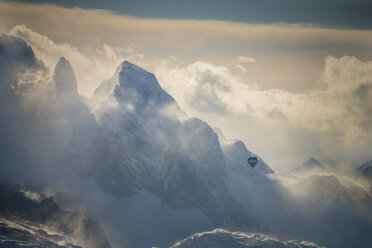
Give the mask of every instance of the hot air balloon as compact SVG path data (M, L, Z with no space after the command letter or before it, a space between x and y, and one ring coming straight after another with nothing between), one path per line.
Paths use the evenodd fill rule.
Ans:
M247 159L249 165L253 168L255 167L258 162L258 161L257 157L252 156Z

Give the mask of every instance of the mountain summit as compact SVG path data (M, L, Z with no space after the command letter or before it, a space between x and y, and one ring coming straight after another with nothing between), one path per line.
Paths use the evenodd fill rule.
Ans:
M314 158L314 157L310 157L312 158L309 158L307 162L306 162L301 165L309 169L318 168L324 168L324 166L318 162L319 161Z
M28 237L32 240L45 234L41 229L33 229L48 220L46 213L61 206L53 220L62 232L72 224L71 219L63 219L78 209L100 222L108 235L107 242L99 228L90 228L99 225L86 225L84 247L93 247L88 240L100 247L111 245L118 247L168 247L178 240L183 240L174 247L187 247L206 244L214 245L222 240L230 240L221 245L240 245L242 241L250 246L275 247L283 243L256 233L273 233L285 239L305 239L336 247L370 247L372 228L368 218L372 204L368 195L356 185L351 188L342 185L337 177L313 175L306 180L301 180L294 186L285 185L281 180L260 157L249 151L243 142L226 138L221 131L216 131L200 119L187 116L168 93L163 90L153 74L127 61L121 63L112 77L102 82L88 102L94 103L94 111L88 108L77 91L77 83L70 63L63 57L57 63L52 81L49 74L41 79L35 76L50 72L44 69L25 42L16 38L0 39L0 72L4 72L0 78L0 163L0 179L6 178L36 185L37 190L20 193L4 191L2 204L15 200L7 209L14 210L13 206L19 207L15 215L28 215L36 209L38 218L32 220L30 232L20 232L14 228L11 233L23 233L27 236L18 237L21 244ZM258 165L253 169L246 163L249 156L259 157ZM44 230L48 231L47 241L61 239L46 225ZM44 192L55 197L41 201L39 196ZM306 247L300 243L289 241L284 243L289 246ZM314 158L305 167L320 167ZM6 233L13 227L1 220ZM222 227L223 231L205 232ZM71 238L76 234L75 229L71 229ZM68 214L61 208L72 210ZM96 242L97 236L103 243Z
M96 114L100 137L95 169L95 179L107 193L120 197L133 197L144 191L159 197L164 205L172 209L181 211L198 210L208 217L217 226L240 226L244 229L249 230L257 227L256 223L249 217L240 203L233 199L228 189L227 165L217 136L213 129L206 123L196 118L187 117L179 108L174 99L161 88L154 75L125 60L118 68L113 77L101 84L93 95L92 99L99 97L102 103L97 107Z
M77 89L77 85L74 73L72 68L68 60L67 60L63 57L61 57L58 62L55 68L54 72L54 76L53 80L55 85L55 89L57 93L57 94L66 96L77 96L78 92Z
M111 105L112 102L120 102L131 110L137 109L143 111L147 106L160 105L176 104L174 99L165 91L161 87L154 74L147 71L125 60L117 68L113 76L109 79L104 81L97 87L88 103L94 111L106 101L106 105Z
M322 172L327 170L318 160L313 157L311 157L305 162L301 165L294 168L291 172L291 173L296 174L300 174L317 173Z

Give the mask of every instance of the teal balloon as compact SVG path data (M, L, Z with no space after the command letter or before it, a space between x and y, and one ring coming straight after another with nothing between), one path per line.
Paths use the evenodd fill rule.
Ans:
M253 168L255 167L258 162L258 161L257 157L252 156L247 159L249 165Z

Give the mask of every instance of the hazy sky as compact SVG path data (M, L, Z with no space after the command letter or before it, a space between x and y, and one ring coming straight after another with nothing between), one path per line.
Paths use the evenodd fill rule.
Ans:
M49 3L58 4L67 7L78 7L92 9L101 9L110 10L122 14L146 18L183 19L217 20L254 23L258 24L277 23L305 23L323 26L344 27L358 29L370 29L372 26L372 2L368 0L235 0L231 1L227 0L160 0L156 1L138 0L108 0L104 1L96 0L36 0L32 1L15 1L18 2L41 3Z
M227 136L242 139L250 150L258 154L276 170L285 170L303 162L312 156L327 164L348 167L354 166L371 159L372 131L372 28L371 4L367 1L205 1L198 3L191 1L155 1L147 3L143 1L57 1L64 6L18 3L0 3L0 32L18 36L26 40L33 48L37 56L52 69L60 56L65 56L71 62L77 77L79 92L88 97L101 81L111 76L121 60L127 59L155 73L161 85L172 95L187 113L204 119L212 126L220 127ZM34 3L53 3L53 1L28 1Z

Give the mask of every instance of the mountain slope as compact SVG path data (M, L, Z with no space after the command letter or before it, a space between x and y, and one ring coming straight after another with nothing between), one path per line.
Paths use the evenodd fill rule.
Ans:
M70 212L60 209L53 199L42 194L28 190L25 186L13 181L0 184L0 247L10 247L14 248L21 247L76 247L109 248L110 245L103 231L98 223L77 213Z
M360 177L368 180L372 182L372 160L369 161L364 163L358 167L355 171Z
M101 86L97 89L108 89L112 92L106 92L107 96L95 113L100 131L100 135L98 143L100 152L96 161L94 176L106 192L119 196L131 197L142 190L149 192L159 197L164 204L172 209L181 210L197 209L211 218L215 225L238 226L242 228L251 228L256 225L253 220L249 218L240 204L230 196L226 183L226 162L216 134L211 127L201 120L194 118L188 118L179 108L174 99L161 88L154 75L126 61L118 67L114 76L102 84L112 84L108 86Z
M269 236L261 234L236 232L231 232L221 229L217 229L209 232L199 233L195 234L185 239L174 244L171 248L204 248L208 247L221 248L270 248L274 247L287 248L314 248L321 247L313 243L308 242L291 240L292 241L281 241Z
M0 100L1 168L0 179L13 179L45 185L54 196L58 205L75 213L77 209L98 220L107 234L112 247L166 247L195 233L201 233L218 227L234 231L274 233L287 240L292 238L309 240L332 247L370 247L372 225L370 212L372 201L368 194L358 185L340 180L336 177L317 176L305 177L283 177L274 173L261 157L253 170L247 163L247 157L253 155L241 141L225 139L221 132L199 119L187 116L179 107L172 97L161 88L154 75L126 61L120 65L113 76L102 83L88 102L93 102L94 115L79 95L73 69L67 60L63 58L57 63L53 74L37 60L25 42L19 39L6 37L4 41L0 40L0 64L5 76L0 78L1 96ZM35 220L32 227L21 233L34 240L42 237L31 231L46 225ZM10 230L12 224L19 226L25 223L4 218L3 225ZM216 237L229 238L235 244L239 237L226 232ZM54 240L47 231L45 242ZM55 225L65 225L63 221L55 221ZM256 234L264 239L266 235ZM18 202L23 203L22 197Z

